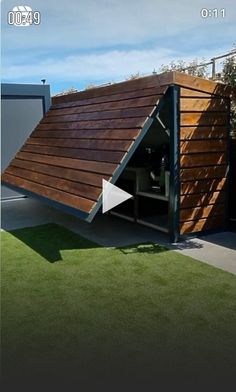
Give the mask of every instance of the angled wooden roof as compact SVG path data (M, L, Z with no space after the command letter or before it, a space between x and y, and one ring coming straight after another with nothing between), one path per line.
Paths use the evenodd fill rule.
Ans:
M229 93L225 86L180 74L175 72L159 75L155 75L71 94L54 98L52 106L6 169L1 180L7 185L31 195L41 198L55 206L80 216L90 222L101 205L102 187L102 179L115 182L124 166L133 153L152 122L152 116L157 112L159 103L169 84L177 83L184 86L195 84L193 88L200 89L199 83L204 87L206 91L216 94L228 95Z

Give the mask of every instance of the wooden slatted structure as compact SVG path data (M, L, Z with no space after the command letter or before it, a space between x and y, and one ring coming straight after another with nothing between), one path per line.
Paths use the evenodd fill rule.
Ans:
M152 76L136 80L115 84L107 87L95 88L78 93L54 98L52 107L27 140L5 171L2 177L3 182L9 186L20 188L25 191L39 196L55 205L86 219L91 220L98 208L97 203L101 204L102 184L102 179L113 181L121 165L128 157L129 152L133 144L137 144L142 132L146 132L152 115L156 110L166 88L157 76Z
M180 234L185 234L222 227L226 224L227 212L226 206L227 202L228 150L229 124L229 118L230 102L227 94L206 90L204 84L199 86L199 90L184 88L180 88Z
M159 109L159 105L170 86L177 86L179 93L176 105L177 118L170 122L174 124L170 137L177 131L175 151L178 155L178 164L171 176L179 179L172 190L178 205L175 234L180 235L220 228L224 225L227 217L228 164L228 147L230 98L231 90L227 86L177 72L171 72L159 75L155 75L66 95L53 98L51 108L27 140L5 171L2 178L4 184L42 198L56 206L91 221L101 205L102 179L115 183L119 176L151 125ZM176 202L171 199L170 204Z

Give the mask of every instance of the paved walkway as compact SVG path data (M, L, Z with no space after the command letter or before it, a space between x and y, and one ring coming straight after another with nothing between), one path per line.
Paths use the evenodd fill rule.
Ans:
M109 215L98 215L91 224L82 221L70 215L61 212L32 199L27 198L13 201L6 201L2 203L2 230L10 230L25 227L29 227L51 222L57 223L86 237L91 240L104 246L111 247L123 246L150 241L158 244L167 246L179 252L192 257L229 272L236 274L236 233L226 232L208 235L200 238L193 238L177 244L169 244L167 236L157 231L116 218Z

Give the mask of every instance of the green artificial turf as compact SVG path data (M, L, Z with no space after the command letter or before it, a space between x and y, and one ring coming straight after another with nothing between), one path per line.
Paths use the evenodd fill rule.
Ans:
M212 375L226 374L229 378L235 370L236 334L236 277L230 274L154 244L141 244L123 248L103 248L57 225L49 224L2 233L2 332L3 370L6 378L28 377L76 378L81 379L130 377L148 380L157 377L183 373L195 379L201 374Z

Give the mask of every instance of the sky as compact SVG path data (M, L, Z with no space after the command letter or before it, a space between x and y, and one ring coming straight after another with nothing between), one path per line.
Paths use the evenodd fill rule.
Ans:
M228 52L236 42L235 28L236 22L236 2L232 0L76 0L35 0L18 3L10 0L1 0L2 36L2 82L15 83L41 83L41 79L45 79L50 86L53 94L71 88L82 89L89 85L99 84L124 80L132 74L140 73L144 75L153 73L154 68L157 72L162 64L168 64L173 60L181 59L188 62L195 58L208 60L215 56ZM18 5L23 5L31 7L33 11L39 11L41 15L41 25L33 25L26 27L21 27L8 24L8 12ZM211 17L202 18L200 14L202 8L213 9L219 9L225 8L225 19L219 14L218 18Z

